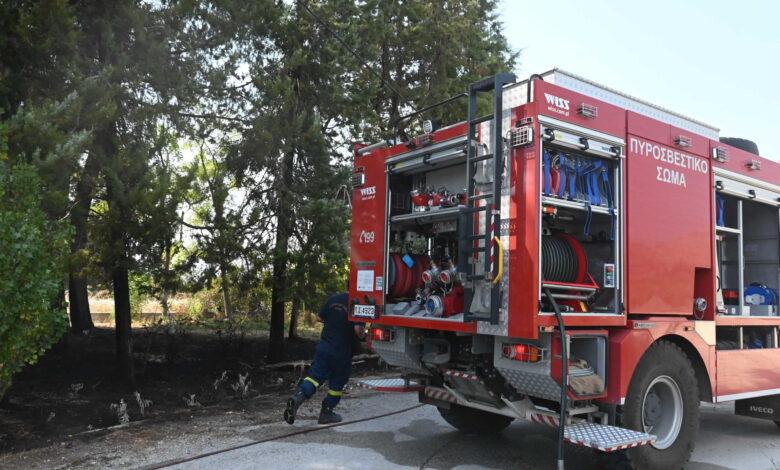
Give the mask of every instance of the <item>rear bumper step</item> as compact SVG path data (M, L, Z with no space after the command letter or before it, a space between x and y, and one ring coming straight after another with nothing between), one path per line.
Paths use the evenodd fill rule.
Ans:
M584 421L565 427L564 432L564 440L574 444L599 450L605 452L612 452L645 445L649 445L656 441L656 436L628 429L618 427L587 422Z
M564 428L564 440L573 444L591 448L605 452L612 452L640 446L652 444L657 439L654 435L614 426L589 422L575 418L575 421ZM535 423L557 428L559 421L558 416L555 412L541 410L536 408L526 410L523 406L507 407L495 411L501 414L531 421ZM423 395L433 400L474 407L475 404L458 398L459 393L440 387L426 386ZM485 406L476 406L477 408L489 411Z

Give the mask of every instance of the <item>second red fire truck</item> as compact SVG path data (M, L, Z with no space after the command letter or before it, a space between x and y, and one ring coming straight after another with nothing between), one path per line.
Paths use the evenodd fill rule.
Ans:
M469 86L467 121L436 130L426 121L423 134L406 141L389 141L355 147L351 244L350 316L372 324L371 347L390 365L402 367L408 372L400 388L419 388L420 401L437 407L446 421L467 432L497 432L519 418L559 428L559 446L566 441L606 451L621 451L637 470L681 468L690 456L699 425L699 402L736 401L736 413L780 421L780 354L777 292L780 287L780 165L760 157L749 141L721 139L716 128L557 69L519 82L513 75L500 74ZM366 384L379 389L394 389L400 385L387 381ZM478 104L490 100L492 113L478 115Z

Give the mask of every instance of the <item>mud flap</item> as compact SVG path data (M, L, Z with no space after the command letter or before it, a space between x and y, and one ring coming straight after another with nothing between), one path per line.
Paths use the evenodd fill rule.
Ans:
M773 395L747 399L735 400L735 414L743 416L776 421L780 421L780 395Z

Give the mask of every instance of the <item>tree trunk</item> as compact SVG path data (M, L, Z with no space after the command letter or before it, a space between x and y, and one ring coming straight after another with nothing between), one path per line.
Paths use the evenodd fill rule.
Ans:
M293 214L291 205L289 192L292 182L292 174L294 167L294 154L291 150L284 154L280 174L281 188L277 191L276 232L273 266L271 310L268 362L277 362L283 360L284 350L284 317L287 294L287 254L291 232Z
M232 303L230 298L227 267L224 263L220 263L220 270L221 288L222 292L225 317L228 318L232 317L233 311Z
M304 313L305 311L306 324L308 327L313 326L316 320L315 317L315 312L311 310L306 308L306 304L304 304L303 307Z
M301 136L292 126L284 136L286 150L283 151L281 164L279 168L280 172L276 181L276 228L273 258L272 290L268 362L278 362L284 360L284 322L285 306L288 295L288 269L287 262L288 258L289 240L293 233L294 221L293 199L292 190L294 168L297 144ZM292 94L291 101L287 103L287 123L295 123L298 118L300 101L299 79L301 75L301 66L295 65L288 70L288 75L292 80ZM301 11L301 4L295 3L295 16L300 19ZM289 50L282 53L288 54L288 61L294 52Z
M107 190L109 202L109 210L116 213L111 230L111 238L114 242L111 252L113 290L114 296L115 326L117 366L117 370L120 386L128 391L135 387L133 356L132 321L129 280L129 259L127 253L126 235L124 229L128 217L122 201L117 199L123 197L114 193L111 182L107 180Z
M10 401L10 397L7 392L12 384L12 378L8 378L6 382L0 382L0 408L10 408L11 404Z
M133 356L132 329L132 323L130 301L130 294L126 254L120 257L119 262L114 268L112 273L115 308L117 368L119 381L123 388L130 390L135 387Z
M168 300L169 298L169 293L167 289L163 288L161 292L160 302L162 309L162 316L165 321L168 322L172 321L172 317Z
M71 328L74 333L79 334L94 328L94 324L92 320L88 297L87 279L75 275L71 272L69 275L69 308Z
M75 193L76 200L71 212L71 222L74 228L74 238L71 247L71 253L75 253L86 248L88 240L87 229L87 221L92 202L92 196L94 189L94 180L95 174L98 170L96 157L90 153L84 166L84 170L77 183ZM88 296L88 283L86 278L80 275L81 265L75 264L70 266L69 279L69 308L71 328L74 333L79 334L92 329L94 325L91 315Z
M133 356L132 323L129 280L129 265L130 261L127 250L127 237L126 228L130 223L129 211L124 200L126 195L115 190L111 175L109 171L105 176L105 181L109 215L109 244L106 261L110 267L113 285L115 320L115 333L118 382L124 390L129 391L135 387ZM103 129L99 134L98 144L106 161L117 158L117 145L113 124Z
M300 296L293 296L290 322L288 332L288 338L298 338L298 322L300 314L301 301Z
M169 281L172 252L171 254L172 248L170 241L166 241L164 252L164 271L161 289L160 301L162 309L163 317L164 321L170 325L172 325L174 320L172 313L170 311L169 299L171 294L171 290L169 287Z

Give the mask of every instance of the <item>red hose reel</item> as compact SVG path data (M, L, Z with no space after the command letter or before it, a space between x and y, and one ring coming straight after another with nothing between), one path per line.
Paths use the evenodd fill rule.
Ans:
M388 295L395 298L412 297L416 295L418 289L424 289L423 272L431 269L431 264L429 258L424 255L390 253L389 270L389 284ZM411 267L404 261L404 257L411 259Z
M542 237L542 274L543 284L553 288L557 287L556 291L566 296L572 296L568 298L560 298L557 303L568 307L577 312L587 312L588 308L586 304L586 292L595 292L600 288L587 270L587 257L584 249L580 242L570 235L565 233L556 233L558 234ZM575 296L581 299L571 298Z

